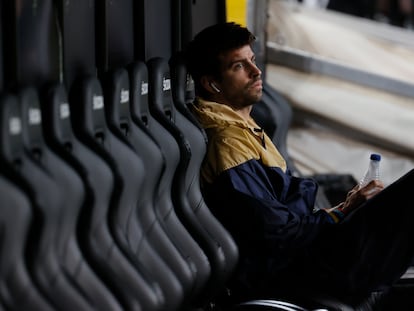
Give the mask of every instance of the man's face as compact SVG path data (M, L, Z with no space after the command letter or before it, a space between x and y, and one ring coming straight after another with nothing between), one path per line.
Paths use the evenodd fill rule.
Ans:
M219 57L221 64L221 80L219 81L222 103L226 104L236 109L240 109L251 105L259 101L262 95L262 87L261 72L256 65L255 60L255 56L250 46L248 45L224 53Z

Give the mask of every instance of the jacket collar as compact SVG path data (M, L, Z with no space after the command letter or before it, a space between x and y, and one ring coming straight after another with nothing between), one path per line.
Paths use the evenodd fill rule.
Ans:
M232 126L236 126L241 128L248 129L257 136L261 136L262 130L257 124L251 117L247 120L240 115L236 112L230 107L226 105L217 103L217 102L208 101L198 97L195 102L194 107L193 107L197 114L199 120L202 125L205 129L211 128Z

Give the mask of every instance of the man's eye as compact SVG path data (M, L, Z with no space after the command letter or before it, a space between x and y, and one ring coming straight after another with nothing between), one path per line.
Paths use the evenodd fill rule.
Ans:
M240 63L238 63L234 65L234 69L240 69L244 66Z

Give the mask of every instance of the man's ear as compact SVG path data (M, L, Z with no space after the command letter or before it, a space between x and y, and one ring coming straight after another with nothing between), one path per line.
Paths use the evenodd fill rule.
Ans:
M220 93L221 91L217 85L214 81L210 76L203 76L201 79L201 84L205 90L212 94Z

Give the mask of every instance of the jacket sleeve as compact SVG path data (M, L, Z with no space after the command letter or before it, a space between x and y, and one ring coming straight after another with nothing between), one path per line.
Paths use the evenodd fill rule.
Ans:
M247 252L264 252L268 255L277 256L291 252L309 245L324 225L330 225L334 223L333 218L325 211L314 211L314 204L317 188L316 183L310 179L298 178L284 173L281 169L263 166L260 161L252 160L225 171L211 184L206 188L205 195L207 203L233 235L239 245Z

